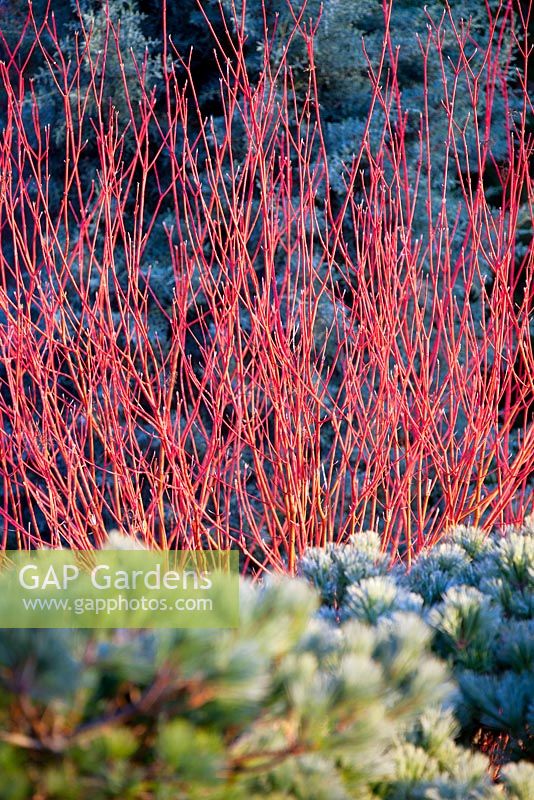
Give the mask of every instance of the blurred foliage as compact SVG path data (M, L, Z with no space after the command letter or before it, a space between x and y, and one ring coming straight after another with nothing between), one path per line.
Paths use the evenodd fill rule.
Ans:
M0 762L3 773L2 799L26 798L38 788L43 799L126 798L298 798L308 800L323 798L508 798L528 799L534 777L532 766L524 763L505 770L506 789L491 782L487 757L464 750L455 741L459 727L450 708L454 692L445 664L429 652L432 630L413 610L378 614L372 625L353 619L339 627L317 617L318 596L302 579L269 579L260 587L242 582L240 629L223 631L193 630L90 632L72 631L3 631L0 655Z

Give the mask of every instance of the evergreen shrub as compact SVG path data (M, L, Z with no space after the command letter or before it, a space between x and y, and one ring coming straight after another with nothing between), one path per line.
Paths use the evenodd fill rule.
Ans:
M2 799L15 800L31 797L38 787L43 800L99 798L251 798L429 800L492 798L530 800L534 786L532 759L532 652L533 528L528 522L522 529L485 538L479 529L457 528L447 542L422 555L409 572L396 565L391 570L375 533L360 534L345 546L310 550L300 564L304 579L267 577L260 586L242 581L241 624L237 630L100 631L2 631L0 654L0 759L3 772Z
M475 742L492 753L497 762L524 757L532 760L534 753L532 726L534 718L534 528L530 517L522 528L488 536L479 528L459 526L437 546L422 552L409 571L397 565L390 569L390 558L382 549L379 537L375 533L356 534L348 545L309 550L300 565L301 572L320 590L322 604L319 617L333 621L357 620L368 625L375 625L402 612L410 611L418 614L433 629L432 650L450 664L459 687L455 707L463 742Z

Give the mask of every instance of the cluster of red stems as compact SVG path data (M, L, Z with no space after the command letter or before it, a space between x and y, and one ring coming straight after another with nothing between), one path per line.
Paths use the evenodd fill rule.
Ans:
M103 92L106 52L93 53L89 28L80 33L74 70L63 54L52 14L37 23L30 6L21 36L34 40L22 63L17 43L0 67L6 110L0 145L0 400L1 544L16 537L19 546L101 547L112 526L152 547L241 549L243 569L294 572L304 548L345 541L364 527L379 530L385 547L408 559L437 541L452 524L517 525L532 509L534 429L526 412L533 399L534 361L529 326L533 289L533 246L518 266L515 248L520 204L533 216L527 85L527 23L510 4L488 18L489 36L481 67L476 73L467 54L470 30L446 12L440 21L428 20L426 40L419 40L422 71L432 57L441 63L447 140L434 141L427 107L419 122L419 157L415 171L407 158L405 114L386 2L383 47L379 63L368 62L372 97L366 129L345 172L346 193L334 208L317 93L313 25L301 14L283 52L272 58L267 38L262 70L252 78L244 57L244 21L236 14L224 42L214 38L220 72L223 131L201 116L189 68L164 35L162 65L165 114L145 85L147 59L136 62L141 102L131 102L131 84L123 77L130 119L107 112ZM159 303L145 276L147 241L168 206L174 209L175 225L167 229L169 274L174 274L173 305L159 308L173 331L167 347L149 329L149 310ZM36 47L51 65L63 107L66 133L64 163L51 162L50 138L25 69ZM506 104L511 71L525 92L523 113L500 120L508 148L507 164L496 164L489 147L493 93L500 91ZM286 53L292 37L302 37L309 61L307 93L297 101ZM89 135L99 148L98 180L89 193L80 173L80 160ZM458 233L457 201L448 200L449 173L456 176L469 221L454 256L451 242ZM432 153L445 149L442 204L437 214L431 203ZM503 187L499 211L488 206L482 176L492 166ZM459 46L453 81L447 78L442 36L447 25ZM463 128L454 117L459 86L467 86L473 111ZM477 140L476 187L461 165L468 158L467 124ZM50 172L62 170L63 194L58 211L49 200ZM119 24L108 16L105 43L122 60ZM426 235L415 237L412 218L426 198ZM192 335L201 341L202 371L187 352ZM336 273L351 290L350 302L334 290ZM117 280L114 264L127 266L128 286ZM379 137L369 131L376 114L384 121ZM478 286L480 316L467 298ZM1 238L12 243L9 259L1 247ZM235 156L236 130L244 157ZM24 109L32 104L30 132ZM81 81L82 62L91 79ZM486 96L482 119L479 98Z

